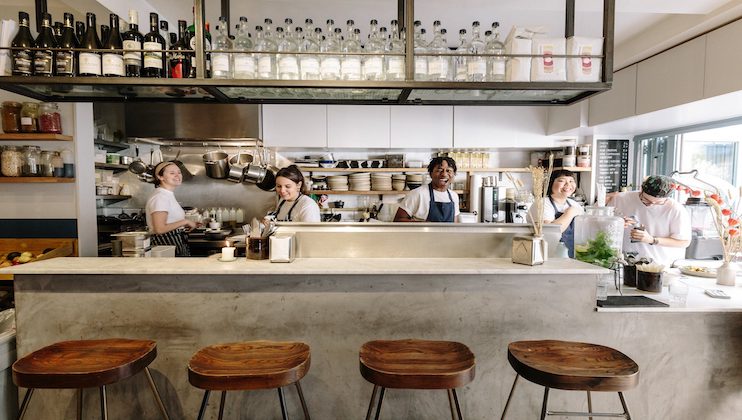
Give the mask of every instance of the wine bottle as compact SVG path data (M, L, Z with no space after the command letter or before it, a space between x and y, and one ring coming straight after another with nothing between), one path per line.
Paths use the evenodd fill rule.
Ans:
M78 42L78 43L82 41L84 37L85 31L85 23L81 21L79 21L75 23L75 32Z
M195 21L194 24L189 25L186 30L189 47L194 51L196 50L195 25ZM204 51L211 51L211 36L208 23L206 23L204 29L205 42L204 43ZM211 53L206 53L206 71L205 77L210 78L211 62L210 64L211 57ZM189 77L194 79L196 76L196 69L197 65L194 53L192 57L191 70ZM194 22L195 20L195 8L194 11Z
M54 75L55 63L55 51L57 44L51 27L52 21L50 14L44 13L42 16L42 26L36 41L36 47L44 49L34 51L34 73L39 76L45 76L50 77Z
M102 71L104 76L113 77L123 77L125 73L123 51L122 53L123 44L119 28L119 15L111 13L110 16L110 25L111 29L107 40L103 47L105 50L117 50L119 51L104 52L102 56Z
M19 29L11 44L11 47L23 49L17 50L12 50L12 75L29 76L33 75L33 54L31 50L35 45L29 26L29 14L21 11L19 14Z
M139 31L138 26L138 11L131 9L129 12L129 30L123 34L123 50L142 50L143 36ZM141 51L124 52L125 71L126 77L140 77L143 58Z
M81 51L79 55L79 76L101 76L101 56L99 51ZM88 12L86 15L87 27L85 34L80 44L80 48L88 50L98 50L102 47L96 29L96 14Z
M190 49L186 40L186 21L182 20L178 20L178 40L170 48L175 51L171 53L170 62L170 78L186 78L190 75L191 56L194 52Z
M60 44L61 38L62 33L64 26L62 22L56 21L58 22L54 22L53 26L52 26L54 37L58 45Z
M70 77L75 76L77 63L77 53L71 49L78 48L79 44L77 37L75 36L74 23L74 18L72 14L68 13L64 13L64 25L60 39L59 46L60 50L57 52L56 59L56 72L57 76L63 76Z
M107 41L111 31L110 26L101 23L100 28L100 37L101 45L105 45Z
M142 72L143 77L155 77L159 78L166 77L165 70L166 66L163 52L166 48L165 39L160 35L158 27L158 13L150 13L150 32L145 35L143 41L143 48L146 52L144 54L144 64Z

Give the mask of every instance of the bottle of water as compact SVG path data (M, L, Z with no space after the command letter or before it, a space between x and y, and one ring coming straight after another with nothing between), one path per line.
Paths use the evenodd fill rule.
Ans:
M236 53L234 56L234 79L257 79L257 69L255 57L250 53ZM234 49L238 51L251 51L253 48L253 44L249 36L247 24L247 18L243 16L240 20L237 33L234 42Z
M415 56L414 63L414 80L421 81L427 80L428 74L428 56L416 56L419 54L427 53L427 45L424 38L425 36L425 29L421 29L421 21L414 21L414 52Z
M297 56L294 54L298 48L291 35L284 33L284 28L280 27L276 29L278 41L277 50L279 54L277 55L278 71L279 80L299 80L299 66Z
M462 28L459 32L459 41L458 46L455 51L456 55L454 59L454 80L458 82L467 80L467 57L468 53L466 35L466 30Z
M485 80L487 69L486 62L486 58L480 55L485 52L485 44L480 35L480 24L477 20L472 23L472 37L470 41L467 45L467 49L470 55L467 59L467 81L478 82L486 81Z
M374 80L376 81L384 79L384 58L383 54L384 50L383 41L380 40L377 28L378 23L376 19L370 20L370 29L369 38L363 51L367 53L372 53L375 55L363 55L362 68L363 78L366 80Z
M320 71L322 80L341 80L341 58L337 55L322 55L320 58ZM326 38L320 43L320 51L323 53L332 53L341 51L340 42L340 29L338 28L332 29L334 23L332 20L328 20L328 32Z
M488 57L487 72L487 81L505 81L505 71L507 59L504 55L505 49L503 42L499 39L499 22L493 22L492 27L494 36L485 49L488 54L495 54L497 55Z
M230 79L233 77L232 70L233 67L231 53L220 51L227 51L232 49L232 43L227 34L227 26L226 17L220 17L217 29L217 35L214 44L214 51L211 58L212 64L212 78L217 79Z
M256 40L254 48L256 52L257 72L259 79L276 79L277 77L275 55L275 45L271 38L265 38L266 33L263 31L263 26L256 26ZM266 52L262 54L259 52Z
M303 54L299 56L300 64L300 78L303 80L320 80L320 62L317 54ZM319 44L318 40L321 39L321 28L315 28L313 34L309 33L305 34L301 40L299 46L299 52L311 53L315 53L319 52ZM296 28L297 36L300 36L303 31L299 31L303 28ZM307 20L311 22L311 18Z
M358 39L360 32L358 29L353 29L354 24L353 20L348 20L347 25L348 25L347 38L343 43L342 50L344 54L341 63L341 75L343 80L361 80L361 59L359 55L353 55L353 53L357 53L361 51L360 41Z
M437 81L445 81L450 80L451 67L449 56L430 56L428 62L428 80ZM431 53L444 54L450 52L444 40L443 33L446 30L440 28L441 22L436 20L433 25L434 29L434 36L429 49Z
M405 57L401 55L386 55L386 79L393 81L400 81L405 79ZM386 51L395 54L404 54L405 47L399 36L398 20L391 20L391 36L386 45Z

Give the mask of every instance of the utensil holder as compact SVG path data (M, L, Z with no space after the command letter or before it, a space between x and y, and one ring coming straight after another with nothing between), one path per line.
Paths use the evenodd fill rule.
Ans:
M269 237L263 238L248 238L247 243L247 248L246 253L247 259L259 260L268 259L269 257Z
M648 272L637 270L637 289L649 292L659 293L662 289L662 273Z

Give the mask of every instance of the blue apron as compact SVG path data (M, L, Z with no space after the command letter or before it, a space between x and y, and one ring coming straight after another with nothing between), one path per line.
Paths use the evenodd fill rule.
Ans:
M447 189L447 192L450 202L436 202L435 199L432 184L429 184L430 204L428 214L426 221L429 222L454 222L455 211L455 207L452 196Z
M574 258L574 217L568 227L562 232L561 241L564 243L568 250L568 254L570 258ZM560 212L557 208L552 198L550 196L549 198L555 213L555 220L562 216L564 212ZM567 200L567 207L572 207Z

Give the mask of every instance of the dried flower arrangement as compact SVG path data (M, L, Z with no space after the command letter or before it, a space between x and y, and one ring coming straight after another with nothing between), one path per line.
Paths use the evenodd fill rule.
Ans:
M529 166L528 168L531 174L532 180L532 191L534 199L532 206L536 209L533 212L533 230L534 236L539 237L543 235L543 218L544 204L546 199L549 195L548 187L553 169L553 154L550 154L548 168Z
M742 235L740 235L740 214L739 210L740 200L736 203L729 201L730 193L724 197L720 194L712 193L714 194L707 194L705 198L706 201L712 209L714 216L714 222L722 244L723 256L723 261L727 263L731 262L734 258L742 249Z

